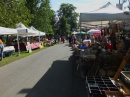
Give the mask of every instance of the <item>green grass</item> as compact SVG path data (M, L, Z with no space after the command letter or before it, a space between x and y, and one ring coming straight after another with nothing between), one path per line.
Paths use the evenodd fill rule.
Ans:
M0 67L8 64L15 61L30 55L42 50L47 48L49 47L44 47L44 48L32 50L31 54L30 52L29 54L28 51L24 51L20 52L20 56L19 57L17 52L13 53L13 55L8 57L6 57L1 61L0 62Z

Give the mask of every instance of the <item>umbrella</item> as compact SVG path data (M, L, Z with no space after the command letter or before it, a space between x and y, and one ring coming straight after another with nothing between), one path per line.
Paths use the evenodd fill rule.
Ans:
M75 32L75 31L71 34L77 34L79 32Z
M83 31L77 33L78 35L81 34L86 34L86 32L81 32Z

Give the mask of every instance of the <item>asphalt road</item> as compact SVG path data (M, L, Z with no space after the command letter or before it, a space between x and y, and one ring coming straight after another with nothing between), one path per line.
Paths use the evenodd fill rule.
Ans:
M2 67L0 67L0 97L86 97L86 92L84 84L84 80L80 80L80 78L76 70L75 59L73 55L73 52L70 47L68 47L67 43L63 44L58 44L43 50L31 55L19 60Z

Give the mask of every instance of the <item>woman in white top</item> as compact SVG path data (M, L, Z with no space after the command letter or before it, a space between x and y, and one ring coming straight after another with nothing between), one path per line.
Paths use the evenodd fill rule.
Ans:
M91 40L89 40L88 41L87 36L86 34L84 41L83 39L83 44L86 45L87 48L91 43Z

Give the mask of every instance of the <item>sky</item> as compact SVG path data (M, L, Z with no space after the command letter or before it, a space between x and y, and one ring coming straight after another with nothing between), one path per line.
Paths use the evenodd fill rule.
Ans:
M57 11L62 3L69 3L74 5L77 9L75 11L78 13L82 12L86 12L93 11L101 7L109 2L113 5L116 6L117 3L118 5L119 1L119 0L55 0L51 0L51 6L54 11ZM123 4L123 8L125 7L129 4L128 1L128 0L127 1L127 2ZM126 10L128 9L123 9L125 10ZM123 1L121 0L120 1Z

